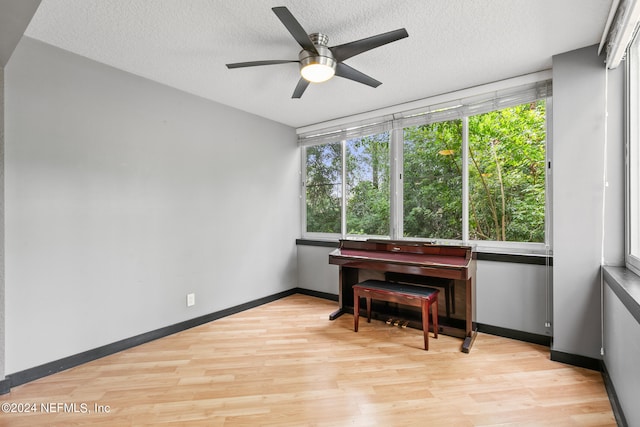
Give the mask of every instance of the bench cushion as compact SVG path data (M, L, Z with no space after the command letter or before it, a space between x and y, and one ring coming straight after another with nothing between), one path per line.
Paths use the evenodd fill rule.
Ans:
M364 288L375 290L390 291L398 294L402 294L412 296L428 297L435 293L438 293L438 289L414 285L400 283L388 282L380 280L367 280L353 286L355 287Z

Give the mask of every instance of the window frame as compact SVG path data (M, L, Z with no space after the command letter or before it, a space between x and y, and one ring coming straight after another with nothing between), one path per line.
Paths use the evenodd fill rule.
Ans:
M462 120L462 163L463 167L462 222L462 240L437 239L437 243L471 245L480 250L503 253L532 254L541 254L550 255L552 246L551 166L552 138L552 104L551 83L550 78L546 77L524 85L503 86L502 91L481 92L465 99L460 95L466 91L446 95L448 100L429 106L391 113L368 121L354 122L314 131L298 132L302 155L301 170L302 183L301 198L301 235L303 239L324 240L377 238L387 238L398 240L434 241L434 238L403 238L403 136L405 128L414 125L444 121L457 118ZM469 194L468 157L469 141L468 128L468 117L490 111L495 111L540 99L546 100L545 185L545 242L524 242L477 240L469 240L468 198ZM390 189L391 193L390 208L390 234L386 236L347 235L345 220L340 234L306 232L306 146L340 142L344 146L346 140L356 136L363 136L375 133L372 129L390 131ZM537 90L544 85L542 95L518 103L518 96L525 91L530 91L532 86ZM345 195L343 191L342 213L345 218L344 199ZM343 183L345 171L343 167Z
M627 60L625 66L625 104L626 108L625 117L626 122L625 131L625 262L627 268L640 275L640 122L638 118L640 114L640 38L636 33L627 50ZM636 253L633 252L632 241L636 242Z
M302 233L303 238L318 240L329 240L346 239L373 238L383 239L388 238L393 234L392 228L393 218L392 208L393 200L392 194L390 197L389 228L390 233L387 235L363 234L353 234L348 233L347 212L344 208L347 203L348 192L347 185L347 143L351 140L358 138L362 138L383 133L383 132L366 133L356 137L345 138L338 141L330 142L323 142L315 144L310 144L302 147L301 165L302 188L300 197L301 201ZM341 151L342 176L341 181L341 233L332 233L312 232L306 231L307 226L306 185L307 181L306 170L307 148L319 145L330 144L335 144L340 143ZM389 140L389 157L390 163L389 192L393 194L393 154L391 141L393 137L390 131Z
M404 213L405 202L404 198L405 176L404 172L405 134L406 129L414 126L405 126L398 129L400 131L396 140L399 152L401 153L397 167L398 173L397 178L402 189L402 197L398 197L394 202L397 204L402 215L398 220L397 233L391 238L424 241L429 241L448 242L452 244L459 244L465 240L464 238L459 240L455 239L439 237L420 237L416 236L404 237L404 225L405 220ZM461 182L461 202L460 206L462 213L460 219L461 225L460 231L463 237L468 237L468 232L464 233L468 228L468 222L465 222L465 215L468 219L466 208L468 205L468 200L464 197L469 194L465 190L465 179L468 185L468 164L465 163L465 154L468 154L468 144L464 144L468 139L468 121L466 117L438 121L434 121L427 124L460 121L461 131L460 137L461 143L461 154L460 158L462 171Z

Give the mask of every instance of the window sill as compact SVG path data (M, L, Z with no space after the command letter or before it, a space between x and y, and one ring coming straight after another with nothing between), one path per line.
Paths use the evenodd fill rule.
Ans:
M490 250L483 248L473 251L478 260L527 264L553 266L553 257L541 254L504 252L496 250ZM303 239L296 239L296 244L302 246L313 246L335 248L339 248L339 242L335 240Z
M636 274L632 271L624 267L603 266L603 272L605 281L618 297L627 309L634 317L639 324L640 322L640 276Z

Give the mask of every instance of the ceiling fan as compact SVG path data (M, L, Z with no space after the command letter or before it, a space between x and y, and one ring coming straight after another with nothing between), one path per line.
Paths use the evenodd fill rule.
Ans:
M296 19L286 7L273 7L273 11L302 48L298 56L298 60L267 60L225 64L229 69L289 63L299 63L301 76L291 98L300 98L308 86L310 82L318 83L326 81L335 75L361 83L376 88L382 83L347 65L343 61L356 55L409 36L404 28L376 35L371 37L332 47L327 46L328 38L325 34L319 33L308 34Z

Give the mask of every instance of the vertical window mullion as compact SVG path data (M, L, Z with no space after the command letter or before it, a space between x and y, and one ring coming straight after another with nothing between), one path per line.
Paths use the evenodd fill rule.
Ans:
M400 239L403 235L403 184L402 180L403 166L403 152L402 148L403 140L403 128L393 128L391 135L391 154L392 158L390 174L391 174L391 192L390 196L391 216L390 224L391 228L390 232L392 239Z
M343 239L346 238L347 232L347 166L347 162L346 157L347 153L346 146L346 140L342 140L341 143L342 176L341 191L341 235Z
M301 236L306 235L307 231L307 193L306 189L307 173L307 147L303 146L301 150L301 164L300 168L301 192L300 198L301 202L300 206L301 218Z
M553 108L552 98L548 97L546 100L546 134L545 157L545 167L546 171L545 178L546 179L545 186L545 248L548 253L553 244L552 238L553 234L552 212L553 188L552 152L553 140L552 126Z
M469 128L468 117L466 116L462 118L462 162L461 160L462 167L462 239L465 244L469 239L469 176L468 172L469 146Z

